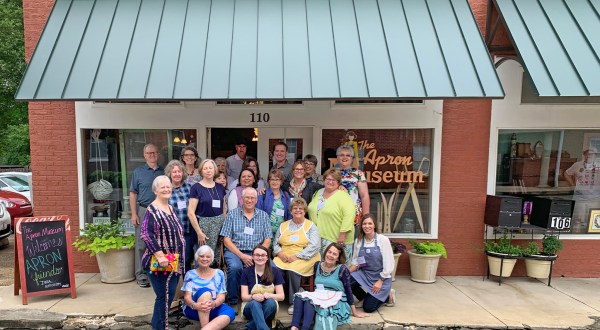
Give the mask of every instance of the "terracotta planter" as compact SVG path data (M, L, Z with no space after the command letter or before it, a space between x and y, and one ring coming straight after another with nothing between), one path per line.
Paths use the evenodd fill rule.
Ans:
M496 276L500 276L500 270L502 259L494 256L488 255L488 263L490 275ZM517 259L505 258L502 265L502 277L510 277L511 274L516 263Z
M441 257L441 254L434 255L430 255L418 254L414 252L416 250L408 250L410 266L411 274L411 280L422 283L434 283L436 280L436 275L440 257Z
M392 281L395 281L395 278L398 265L400 256L403 254L401 253L396 253L398 254L393 254L394 260L394 268L392 274Z
M550 274L551 262L550 260L525 259L525 261L527 276L535 278L548 278Z
M101 281L105 283L115 284L129 282L135 280L135 271L134 262L135 258L134 249L129 249L125 247L119 250L113 249L114 250L109 250L105 253L100 253L96 254L96 257L100 271L101 277Z

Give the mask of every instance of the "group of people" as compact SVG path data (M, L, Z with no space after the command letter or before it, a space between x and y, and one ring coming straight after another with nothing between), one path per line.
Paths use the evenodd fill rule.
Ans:
M391 282L394 261L389 238L376 233L374 217L369 212L369 198L365 176L361 171L351 167L354 151L350 146L340 146L337 151L339 169L329 169L321 176L315 173L317 158L311 154L291 165L287 160L287 144L280 142L273 148L274 164L263 184L256 159L246 156L246 144L241 140L235 147L236 154L228 158L201 160L193 147L183 148L181 160L171 160L163 170L158 164L158 148L150 143L144 147L145 164L134 171L130 188L131 220L136 229L136 256L141 262L136 268L137 284L142 287L152 286L156 296L152 324L155 329L166 328L168 311L175 295L180 277L184 275L182 286L185 316L199 321L203 329L222 329L234 320L236 314L233 307L239 303L248 329L269 329L276 316L279 302L288 299L295 329L309 329L314 321L314 328L332 328L350 321L350 316L363 317L369 315L356 311L353 294L362 303L365 312L372 312L384 304L393 304L395 300ZM173 265L173 255L180 257L178 265L172 272L150 272L150 264L153 256L160 266ZM310 292L300 289L303 277L314 276L315 291ZM220 271L219 266L226 267L226 272ZM222 256L219 243L222 239Z

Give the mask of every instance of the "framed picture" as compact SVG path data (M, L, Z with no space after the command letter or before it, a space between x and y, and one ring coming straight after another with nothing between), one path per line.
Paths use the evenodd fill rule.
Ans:
M590 211L589 224L588 233L600 233L600 209L591 209Z

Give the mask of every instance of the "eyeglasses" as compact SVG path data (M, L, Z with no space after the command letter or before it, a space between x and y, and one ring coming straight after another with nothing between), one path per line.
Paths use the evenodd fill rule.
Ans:
M316 164L311 162L305 162L305 166L316 166Z
M351 154L339 154L338 157L353 157L353 155Z
M337 182L337 180L332 178L325 178L324 181L331 182Z
M243 199L254 200L258 199L256 198L258 197L250 196L244 196Z
M279 178L272 178L268 181L275 181L273 182L281 181L281 179Z
M254 257L259 258L266 258L267 256L267 254L253 254Z
M301 210L303 211L305 210L304 207L297 206L292 208L293 211L297 210Z
M195 157L195 154L191 153L193 154L184 154L184 157Z
M156 155L159 153L157 152L145 152L145 154L150 155Z
M294 171L303 171L306 169L302 168L295 168Z

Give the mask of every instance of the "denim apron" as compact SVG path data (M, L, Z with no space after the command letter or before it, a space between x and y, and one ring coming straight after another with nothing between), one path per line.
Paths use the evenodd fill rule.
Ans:
M375 247L364 247L365 242L363 238L358 254L360 269L350 274L361 286L362 289L380 301L384 302L388 299L390 292L392 283L391 279L383 281L382 289L376 294L372 293L372 288L375 282L381 278L380 274L383 269L383 256L377 241L377 233L374 238ZM360 265L361 259L364 258L365 265Z

